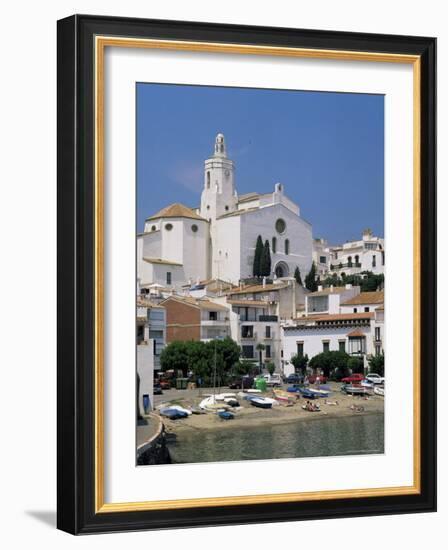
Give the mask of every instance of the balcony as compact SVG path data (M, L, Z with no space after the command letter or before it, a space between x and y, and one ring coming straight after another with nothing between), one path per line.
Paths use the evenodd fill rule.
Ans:
M259 322L278 322L278 316L276 315L260 315L258 319Z
M243 341L252 340L256 340L257 338L257 333L255 332L251 332L253 333L242 333L241 336L241 340Z
M275 338L275 333L271 332L270 336L265 334L264 339L267 340L274 340Z
M361 263L353 262L349 262L345 263L339 263L331 264L330 266L330 270L333 271L346 268L350 269L351 268L361 268Z
M201 320L201 326L208 327L206 326L215 327L226 327L229 325L229 321L226 317L226 319L218 320Z

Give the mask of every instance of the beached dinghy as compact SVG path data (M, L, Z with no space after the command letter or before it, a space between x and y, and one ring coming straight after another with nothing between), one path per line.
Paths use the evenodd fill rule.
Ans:
M274 400L268 398L260 397L255 397L251 399L250 400L250 404L254 406L260 408L267 409L272 408Z
M330 392L325 390L312 388L308 388L308 390L307 391L314 395L316 397L328 397Z
M168 408L164 408L159 411L161 415L170 419L173 420L187 417L188 415L186 412L179 410L175 408L170 407Z
M375 387L373 391L374 391L375 394L379 395L384 397L385 393L385 389L381 387Z
M316 395L308 388L299 388L299 391L301 395L305 398L310 399L315 399Z
M232 407L236 407L240 405L239 404L238 400L234 397L226 397L225 399L224 397L224 402L228 405Z
M171 409L175 409L181 412L185 412L189 417L192 413L193 412L189 409L187 409L179 405L171 405L170 407Z
M346 385L341 388L341 392L342 391L348 394L355 395L365 395L369 393L369 389L363 386L359 385Z
M234 418L234 414L230 412L226 411L218 411L218 413L217 413L220 418L224 420L230 420Z
M276 399L282 403L291 404L295 402L297 398L297 394L292 394L280 389L274 389L273 392L275 396Z
M219 402L216 400L214 396L209 396L204 399L199 403L199 407L202 409L214 412L218 410L224 410L228 408L229 406L224 402L223 401Z

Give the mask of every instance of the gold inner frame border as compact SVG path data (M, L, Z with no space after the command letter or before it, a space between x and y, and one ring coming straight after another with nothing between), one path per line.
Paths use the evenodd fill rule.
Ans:
M421 446L420 403L421 396L420 379L420 308L421 236L420 194L421 179L420 175L421 161L421 63L420 56L414 55L301 48L170 40L127 38L112 36L96 36L94 46L95 72L95 223L95 346L94 363L95 377L95 458L94 462L95 476L95 513L102 513L177 509L255 504L375 497L420 494L421 490ZM334 60L399 63L413 64L413 282L414 319L413 330L414 337L413 392L413 433L414 482L411 486L337 490L295 493L286 493L172 500L108 503L104 501L104 295L103 289L104 269L104 56L106 47L142 48L151 49L291 57Z

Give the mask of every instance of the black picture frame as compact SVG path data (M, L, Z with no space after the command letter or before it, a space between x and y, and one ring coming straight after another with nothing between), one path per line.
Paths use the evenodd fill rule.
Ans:
M57 527L72 534L239 524L436 511L436 161L436 38L261 27L79 15L75 15L58 22L58 347L58 418ZM419 494L193 508L95 513L95 484L94 297L94 215L94 65L93 46L96 35L217 42L222 43L418 55L421 62L421 210L421 297L421 357L424 361L421 377L421 490Z

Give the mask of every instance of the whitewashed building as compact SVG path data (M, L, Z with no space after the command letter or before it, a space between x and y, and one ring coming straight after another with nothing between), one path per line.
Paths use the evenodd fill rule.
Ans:
M383 274L385 262L385 246L384 239L374 235L370 229L365 229L360 240L346 242L342 245L328 248L331 255L329 268L329 272L339 274L344 273L348 275L358 274L364 271L370 271L376 274Z
M252 276L255 247L258 235L270 242L272 269L272 277L279 278L293 276L297 265L303 275L309 272L312 260L313 246L311 225L301 217L299 206L287 197L282 184L276 183L272 193L251 193L239 196L235 184L235 165L227 156L225 140L223 134L217 134L213 156L204 162L204 184L199 208L192 209L180 204L170 205L148 218L145 223L144 232L137 238L137 270L142 288L155 283L168 287L181 288L187 281L192 283L212 278L236 284L241 280Z
M309 359L320 353L328 351L343 351L353 356L363 359L365 369L367 365L366 359L368 355L378 355L384 352L385 347L384 334L384 292L359 292L359 287L351 287L346 285L350 288L332 289L326 289L310 294L306 297L306 314L294 320L282 324L282 345L283 353L282 368L286 375L295 371L291 361L293 355L308 355ZM316 302L319 307L313 307Z

